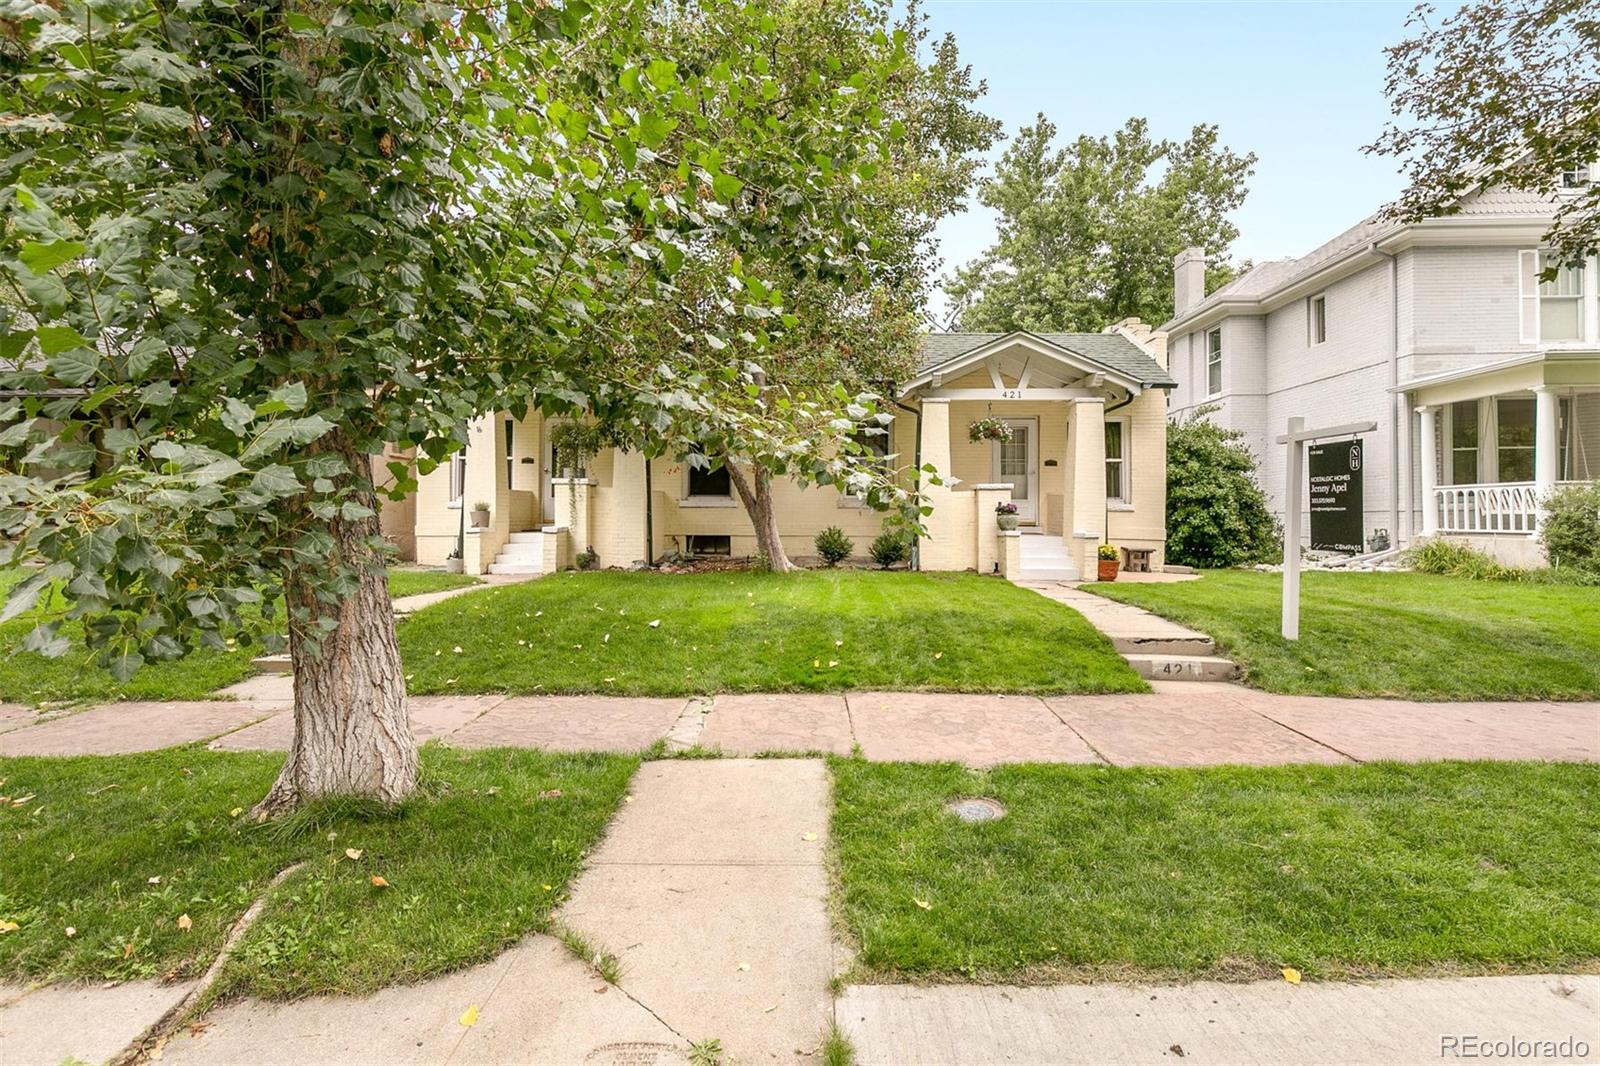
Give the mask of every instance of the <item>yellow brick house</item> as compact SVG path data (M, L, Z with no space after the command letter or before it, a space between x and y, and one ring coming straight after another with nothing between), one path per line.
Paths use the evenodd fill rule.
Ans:
M922 570L974 570L1020 577L1076 577L1093 573L1099 543L1144 553L1159 568L1164 548L1166 394L1174 383L1166 368L1165 336L1134 319L1093 334L937 333L926 337L916 376L896 388L893 423L884 445L896 467L932 464L945 484L925 487L933 508L913 563ZM673 550L691 555L751 556L755 549L754 531L723 470L701 471L668 457L647 462L639 452L606 449L580 471L556 470L550 431L555 421L533 413L521 419L502 413L478 418L469 428L467 447L421 479L415 496L385 512L385 531L415 562L438 566L459 551L465 573L538 573L567 568L586 547L596 552L599 567L627 567ZM775 484L781 535L791 557L811 556L817 531L840 526L863 552L886 518L834 487ZM1012 428L1011 442L970 441L969 425L985 417L1004 419ZM1008 499L1017 505L1021 528L1009 534L996 526L995 505ZM470 513L479 502L488 504L488 523L478 528Z

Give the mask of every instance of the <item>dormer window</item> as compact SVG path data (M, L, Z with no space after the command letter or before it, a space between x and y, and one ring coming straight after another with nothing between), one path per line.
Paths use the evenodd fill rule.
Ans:
M1566 169L1561 172L1560 184L1563 189L1579 189L1586 188L1592 183L1592 168L1589 164Z

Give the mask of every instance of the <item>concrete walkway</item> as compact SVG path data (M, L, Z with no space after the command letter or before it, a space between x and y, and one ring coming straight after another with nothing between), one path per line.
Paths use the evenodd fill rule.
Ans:
M1154 683L1153 694L1049 697L924 693L767 694L661 699L589 696L422 696L410 701L416 736L462 747L521 746L567 751L640 752L666 737L674 749L698 746L730 756L848 754L857 749L871 760L954 761L976 766L1041 761L1176 766L1456 759L1600 761L1600 702L1441 703L1278 696L1232 684ZM0 717L0 755L115 754L210 740L215 750L285 750L292 734L292 718L285 678L254 678L236 687L236 701L111 704L48 720Z
M1108 639L1138 675L1149 680L1198 681L1202 682L1231 681L1242 673L1234 662L1218 654L1213 638L1136 606L1113 600L1082 590L1077 584L1057 581L1037 582L1023 581L1019 584L1079 613ZM1156 574L1135 577L1163 577Z
M854 1043L860 1065L897 1064L1019 1063L1106 1066L1180 1061L1213 1066L1307 1062L1356 1065L1483 1059L1498 1061L1600 1062L1600 976L1534 976L1291 985L1282 981L1245 984L997 986L863 986L848 988L836 1007L840 1027ZM1517 1039L1583 1042L1586 1052L1545 1056L1466 1053L1469 1037L1485 1042ZM1451 1037L1463 1054L1448 1052Z

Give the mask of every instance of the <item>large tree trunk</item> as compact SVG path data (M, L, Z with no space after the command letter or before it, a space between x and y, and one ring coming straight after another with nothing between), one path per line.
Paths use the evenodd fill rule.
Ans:
M758 550L764 558L769 569L775 572L788 572L797 569L786 555L779 533L772 495L770 475L759 465L752 464L752 475L748 478L729 457L724 462L734 486L753 524Z
M403 669L397 647L394 618L382 557L379 520L375 514L358 520L335 519L330 525L335 560L358 573L357 588L335 605L317 599L305 568L291 567L285 582L285 598L291 612L289 643L294 676L294 736L288 757L271 791L251 813L261 819L289 811L308 800L331 795L356 795L394 804L415 790L418 768L416 745L409 721ZM343 439L332 443L359 478L365 474L364 457ZM317 639L319 619L332 618L337 624ZM377 500L369 488L361 500L376 513ZM310 618L299 621L292 617L296 606L309 610Z

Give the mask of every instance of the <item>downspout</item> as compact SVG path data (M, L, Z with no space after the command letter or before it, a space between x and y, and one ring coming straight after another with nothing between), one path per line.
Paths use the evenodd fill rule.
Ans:
M908 407L898 399L890 399L894 406L913 414L915 418L914 429L914 478L913 485L914 491L920 494L921 450L921 409ZM920 571L920 552L919 539L913 531L910 549L909 568L914 571ZM888 391L891 398L895 395L893 385Z
M652 479L652 460L646 451L644 455L644 485L646 498L645 503L645 523L646 549L644 557L646 569L651 568L654 564L653 547L653 502Z
M1398 384L1398 354L1400 339L1400 328L1398 312L1398 255L1380 250L1374 241L1367 249L1373 254L1387 259L1389 264L1391 319L1391 342L1388 362L1389 378L1391 441L1389 451L1390 509L1391 515L1390 524L1391 545L1398 546L1401 537L1400 520L1400 478L1399 449L1402 426L1401 411L1407 407L1407 397L1395 391ZM1405 419L1404 428L1409 429L1409 419Z
M1110 544L1109 527L1109 498L1106 499L1103 515L1103 535L1101 544ZM1131 404L1135 398L1135 394L1130 390L1127 398L1121 402L1106 408L1103 413L1107 415ZM1127 454L1130 449L1131 441L1125 439L1123 443L1124 455L1124 475L1131 478L1131 467L1127 460ZM1141 383L1141 390L1150 386L1146 383Z
M462 494L458 511L458 535L456 549L457 558L462 561L464 570L464 558L466 499L466 466L465 461L467 450L467 446L464 442L462 447L463 461Z

